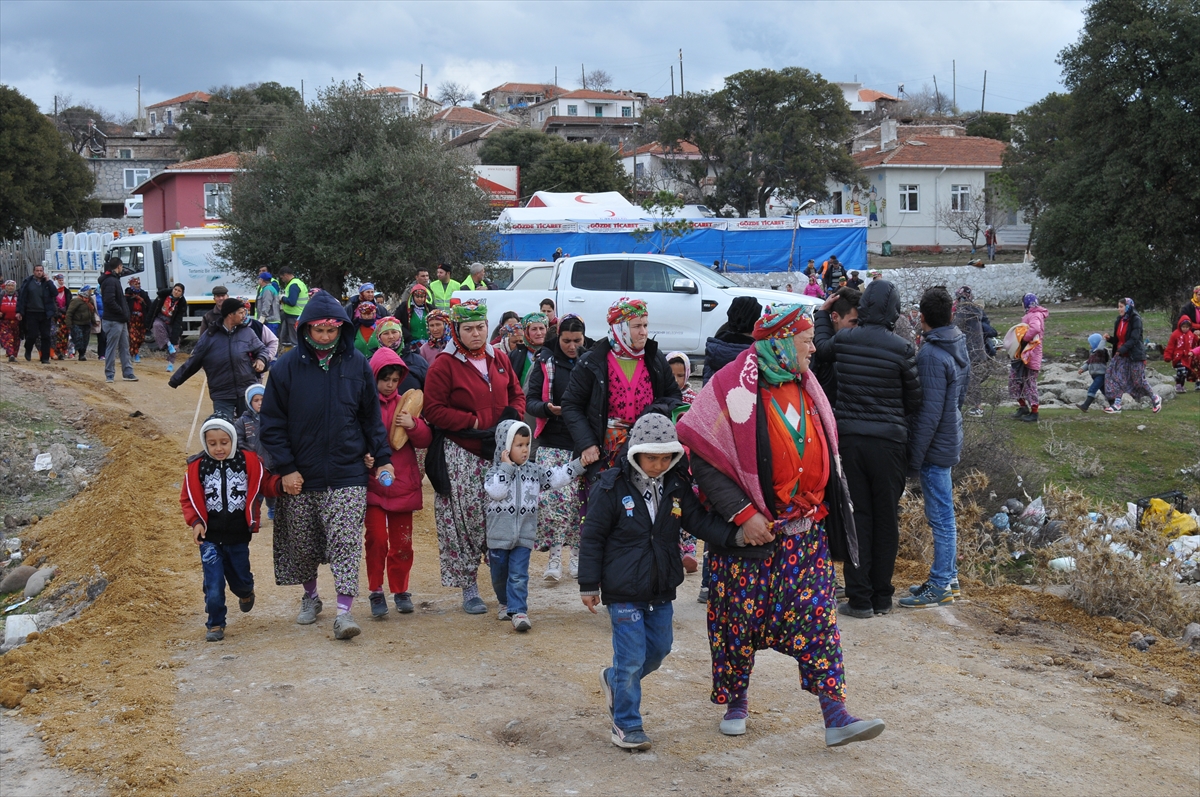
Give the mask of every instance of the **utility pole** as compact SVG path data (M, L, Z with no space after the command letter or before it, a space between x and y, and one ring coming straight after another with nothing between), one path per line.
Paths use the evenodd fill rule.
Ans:
M936 75L934 74L933 79L935 87L935 98L936 110L940 115L942 111L941 106L941 99L940 94L938 90L937 85Z
M956 62L952 59L952 102L956 109L957 108L956 91Z
M557 88L558 84L558 70L557 66L555 66L554 73L554 84Z
M423 79L423 62L420 66L419 79L418 91L417 93L419 97L423 95L424 80Z
M674 67L672 64L670 68L671 84L671 96L675 95Z
M983 87L981 101L981 114L983 113L985 108L986 94L986 89L987 71L985 70L984 74L983 83Z
M137 91L137 124L136 129L140 132L145 132L141 130L142 126L141 122L142 120L142 111L141 88L141 79L139 74L138 78Z
M586 90L587 86L586 79L585 68L583 64L581 64L581 88Z
M302 78L301 83L302 105L302 109L305 108L306 103L305 102L305 92L304 81Z
M680 78L680 95L685 97L686 93L684 87L684 66L682 53L682 49L680 47L679 54Z

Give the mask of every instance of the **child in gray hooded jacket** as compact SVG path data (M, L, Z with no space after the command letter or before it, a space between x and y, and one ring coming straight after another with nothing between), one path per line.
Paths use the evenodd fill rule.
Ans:
M532 628L527 613L529 563L537 532L537 510L540 491L561 489L583 474L584 469L579 458L556 468L547 468L530 461L531 430L524 422L507 420L497 425L494 464L487 472L484 485L488 500L486 519L488 558L492 581L500 606L498 620L510 620L517 631L523 632Z

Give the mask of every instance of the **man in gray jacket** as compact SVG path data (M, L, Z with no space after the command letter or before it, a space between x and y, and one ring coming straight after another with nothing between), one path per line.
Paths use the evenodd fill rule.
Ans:
M953 501L952 468L959 461L963 437L961 413L970 377L971 364L965 336L952 322L953 301L944 287L935 287L924 292L919 305L923 344L917 354L917 368L923 392L923 402L912 424L909 445L909 477L920 477L926 517L931 527L934 546L934 557L929 576L924 584L910 588L910 594L899 601L901 607L920 608L952 603L958 592L956 561L956 526Z

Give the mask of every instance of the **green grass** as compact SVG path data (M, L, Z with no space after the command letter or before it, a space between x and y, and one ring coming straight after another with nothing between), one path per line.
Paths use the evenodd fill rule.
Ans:
M1018 450L1047 469L1047 481L1072 488L1102 500L1122 503L1169 490L1181 490L1190 496L1194 505L1200 502L1200 484L1193 476L1181 476L1179 470L1196 465L1200 455L1200 394L1192 392L1190 383L1186 394L1167 401L1158 415L1146 410L1128 411L1118 416L1105 414L1099 401L1087 415L1075 409L1041 409L1039 424L1011 423L1013 440ZM1087 348L1087 336L1094 332L1111 333L1115 316L1115 308L1075 302L1050 306L1043 351L1046 362L1081 364L1081 351ZM1056 439L1093 449L1104 467L1104 473L1091 478L1080 478L1068 463L1045 452L1051 428ZM1165 311L1152 311L1142 314L1146 339L1165 345L1172 328ZM988 308L989 320L1001 334L1022 318L1021 308ZM1146 365L1150 368L1173 379L1173 367L1161 360L1161 354L1151 353Z

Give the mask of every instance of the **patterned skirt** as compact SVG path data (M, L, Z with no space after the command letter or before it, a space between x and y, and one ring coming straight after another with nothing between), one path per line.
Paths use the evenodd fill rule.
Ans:
M464 588L475 584L481 559L486 551L486 500L484 490L485 461L448 439L445 442L445 459L451 487L450 495L436 494L434 499L435 521L438 535L440 568L443 586Z
M1129 357L1115 356L1110 361L1106 369L1104 391L1105 397L1110 403L1128 394L1136 401L1145 398L1153 398L1155 394L1146 377L1146 361L1132 361Z
M337 594L357 596L359 567L363 542L362 530L366 507L366 487L357 486L321 491L302 492L298 495L285 494L278 497L272 537L275 575L277 585L297 585L316 577L318 565L329 563Z
M67 355L71 347L70 332L70 325L66 323L65 316L60 315L54 321L54 331L52 339L53 343L53 354L61 359Z
M145 315L140 313L131 314L129 325L129 347L131 356L135 356L139 355L141 347L145 340L146 336Z
M1010 368L1009 381L1009 396L1014 399L1023 400L1030 404L1039 404L1037 384L1039 372L1028 368L1023 362L1014 360Z
M583 502L586 487L584 479L579 478L560 490L543 491L539 497L537 525L536 548L543 551L555 546L579 547ZM556 468L571 462L572 451L542 445L536 452L536 463L542 468Z
M7 356L16 356L18 352L20 339L20 322L14 319L9 320L0 319L0 347Z
M793 520L776 527L775 547L770 558L759 560L732 555L710 553L707 577L709 589L708 628L712 660L713 685L711 701L723 705L747 693L756 650L773 649L798 661L802 689L844 701L845 691L843 660L837 624L834 569L828 551L823 522L810 526L806 520Z

